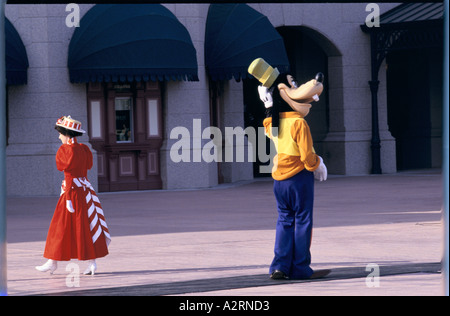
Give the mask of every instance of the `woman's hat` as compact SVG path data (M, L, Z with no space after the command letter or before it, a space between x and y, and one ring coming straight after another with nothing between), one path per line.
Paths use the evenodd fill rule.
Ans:
M64 128L70 130L82 133L85 133L85 131L81 129L81 122L78 121L71 118L70 114L69 116L63 116L57 120L56 125Z

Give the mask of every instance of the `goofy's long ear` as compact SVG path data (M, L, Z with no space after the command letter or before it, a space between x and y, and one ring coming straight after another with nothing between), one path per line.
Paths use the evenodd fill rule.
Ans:
M289 84L287 79L288 73L281 73L277 78L272 85L273 92L272 95L273 99L272 114L272 119L273 135L277 136L278 129L280 120L279 115L280 112L287 112L293 110L289 106L283 99L280 94L280 90L278 89L278 85L282 83Z
M279 114L278 105L275 105L275 102L272 107L266 108L265 115L266 118L272 117L272 128L271 135L275 136L276 137L278 136L279 118Z
M276 137L278 136L279 118L279 107L280 109L279 101L280 97L279 95L274 98L274 100L277 100L273 102L272 111L272 135ZM279 94L279 92L277 88L274 89L274 94Z

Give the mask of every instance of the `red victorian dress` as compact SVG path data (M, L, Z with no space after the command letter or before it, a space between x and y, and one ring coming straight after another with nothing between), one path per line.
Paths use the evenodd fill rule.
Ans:
M87 178L87 170L92 168L93 158L91 151L85 144L79 144L75 137L58 149L56 156L56 163L57 169L64 172L64 180L61 189L61 193L48 232L44 254L44 258L60 261L67 261L71 259L90 260L106 256L108 252L108 246L111 239L100 202L93 188Z

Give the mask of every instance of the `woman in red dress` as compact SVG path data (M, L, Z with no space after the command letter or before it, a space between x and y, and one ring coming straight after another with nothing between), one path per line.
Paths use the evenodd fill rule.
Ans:
M57 169L64 172L64 179L61 189L61 193L48 232L44 254L45 258L49 259L44 265L35 267L38 270L44 272L48 271L52 274L57 269L57 261L68 261L72 259L89 260L89 264L84 274L94 274L97 268L95 259L108 255L108 246L111 239L100 202L95 192L87 178L87 170L92 168L93 162L92 153L86 145L78 143L76 138L86 132L81 129L81 123L68 116L58 119L55 128L60 134L59 138L62 142L62 146L58 150L56 156L56 163Z

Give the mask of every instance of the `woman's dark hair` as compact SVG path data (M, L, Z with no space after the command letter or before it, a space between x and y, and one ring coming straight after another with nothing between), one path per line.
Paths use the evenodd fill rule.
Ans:
M72 138L82 136L83 134L84 133L74 131L64 128L60 126L55 126L55 130L57 130L57 131L65 136Z

